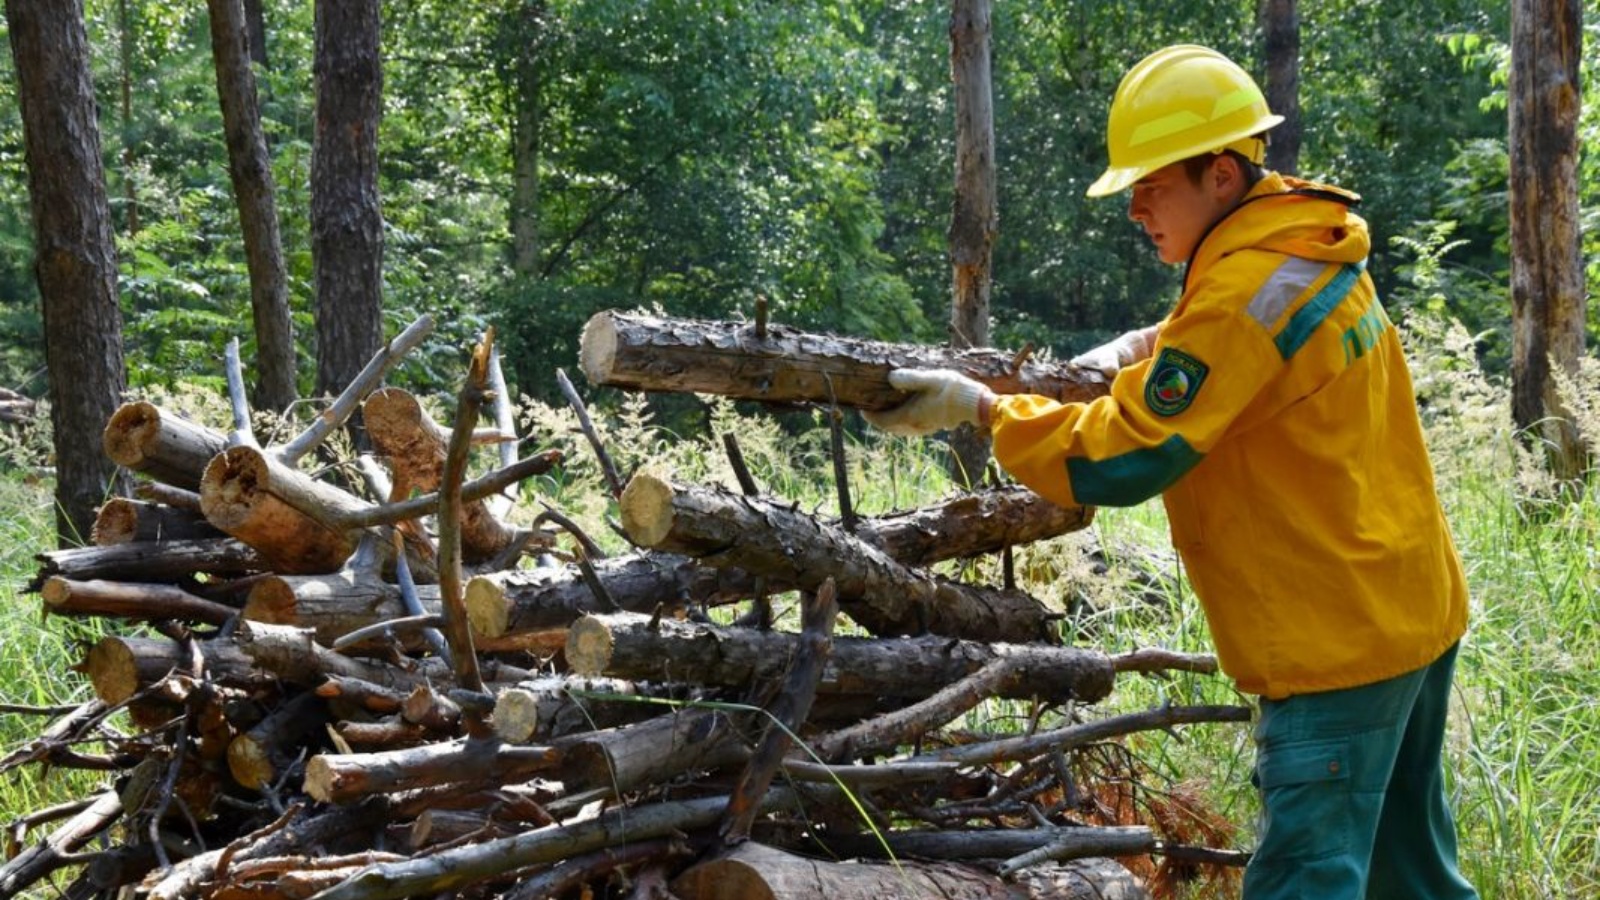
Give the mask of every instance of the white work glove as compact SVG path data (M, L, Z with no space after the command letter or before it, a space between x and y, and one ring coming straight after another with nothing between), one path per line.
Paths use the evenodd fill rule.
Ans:
M1069 359L1071 365L1098 371L1108 379L1114 378L1121 368L1148 358L1153 350L1159 326L1152 326L1127 332L1113 340Z
M913 393L912 398L889 410L862 413L869 424L893 434L908 436L924 435L954 427L964 423L980 424L982 404L993 401L993 392L985 385L953 370L941 369L928 370L896 369L889 373L889 382L894 388Z

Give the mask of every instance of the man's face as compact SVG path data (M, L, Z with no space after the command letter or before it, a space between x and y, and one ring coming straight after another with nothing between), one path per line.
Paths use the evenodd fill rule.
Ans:
M1226 166L1213 159L1207 166L1198 184L1191 179L1183 162L1170 164L1142 178L1133 185L1128 217L1141 224L1156 247L1161 261L1171 264L1183 263L1188 260L1202 236L1232 205L1233 197L1219 182L1227 180L1228 173L1219 174Z

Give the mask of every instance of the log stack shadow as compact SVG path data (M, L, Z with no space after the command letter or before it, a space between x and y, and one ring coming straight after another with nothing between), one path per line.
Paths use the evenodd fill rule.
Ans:
M236 429L226 436L143 402L126 404L108 425L103 444L113 460L146 478L137 497L108 501L91 547L44 553L33 584L49 614L122 622L85 652L80 667L95 694L0 760L0 771L31 765L104 771L103 789L83 800L17 818L0 888L6 897L53 880L66 895L165 898L599 897L756 898L886 897L1141 898L1146 890L1113 856L1236 866L1239 853L1178 845L1146 824L1087 825L1079 752L1137 731L1249 719L1242 706L1163 707L1120 716L1093 714L1128 673L1215 670L1213 659L1146 649L1116 655L1061 643L1061 614L1014 586L976 584L935 573L939 563L1005 552L1087 527L1094 510L1058 508L1015 486L994 486L893 515L830 519L754 489L688 484L647 472L618 483L619 528L630 549L608 557L554 509L519 525L488 502L503 488L560 464L559 453L538 453L470 482L461 476L470 446L515 437L474 431L480 404L504 401L485 388L492 340L476 347L453 427L435 422L409 394L380 383L422 323L392 344L308 432L279 447L257 447L236 397ZM590 362L628 369L627 388L760 395L754 383L785 386L781 403L830 401L848 383L858 405L884 405L887 368L905 363L962 365L923 348L865 348L823 335L746 335L734 325L603 314L584 359L591 381L610 383ZM363 495L300 464L330 428L361 406L381 462ZM997 698L1027 706L1035 723L1017 734L953 728L970 710ZM1093 385L988 359L972 371L1089 395ZM688 347L715 348L717 377L678 378Z

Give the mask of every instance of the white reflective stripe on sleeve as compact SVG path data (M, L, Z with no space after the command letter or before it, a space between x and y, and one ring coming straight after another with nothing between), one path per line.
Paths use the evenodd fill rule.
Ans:
M1297 297L1301 296L1313 282L1329 268L1330 264L1291 256L1287 258L1264 282L1250 302L1247 311L1257 322L1270 331Z

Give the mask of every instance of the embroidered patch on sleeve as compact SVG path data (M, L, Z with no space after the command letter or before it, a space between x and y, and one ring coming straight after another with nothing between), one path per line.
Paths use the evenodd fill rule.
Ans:
M1168 347L1163 349L1150 369L1145 382L1145 400L1151 411L1162 416L1174 416L1189 407L1198 393L1209 371L1209 367L1198 359L1175 348Z

